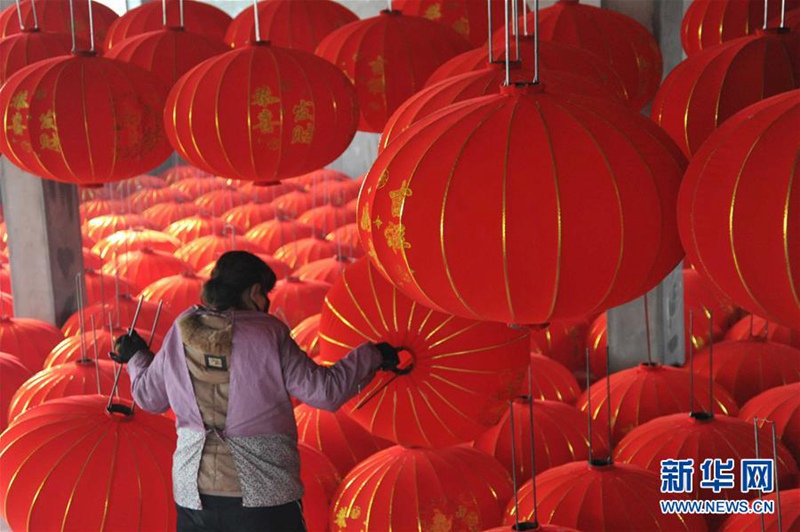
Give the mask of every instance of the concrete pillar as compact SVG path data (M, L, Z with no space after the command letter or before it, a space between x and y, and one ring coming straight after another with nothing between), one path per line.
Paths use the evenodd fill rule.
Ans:
M21 170L9 162L5 157L0 162L0 180L7 231L15 316L35 318L60 326L77 308L75 277L83 268L78 194L76 186L40 179Z

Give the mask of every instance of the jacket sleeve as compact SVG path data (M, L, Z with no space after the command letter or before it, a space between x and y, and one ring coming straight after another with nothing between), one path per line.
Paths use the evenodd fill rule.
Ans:
M284 383L290 395L313 407L329 411L336 411L347 401L358 393L360 389L371 381L382 362L382 356L376 347L369 343L362 344L331 366L318 365L295 343L287 328L281 339L280 352Z
M164 376L164 364L166 357L163 353L156 357L152 352L143 350L136 353L127 364L127 370L131 380L132 395L137 404L143 409L152 413L162 413L168 410L170 405L167 393ZM168 343L165 338L164 345Z

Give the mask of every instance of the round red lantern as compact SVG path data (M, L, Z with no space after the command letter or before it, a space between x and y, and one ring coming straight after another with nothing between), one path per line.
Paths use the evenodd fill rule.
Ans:
M744 404L738 418L751 422L757 417L763 426L767 420L774 422L777 434L786 448L790 450L796 462L800 463L800 382L772 388L754 397Z
M186 244L181 247L175 252L175 256L190 265L193 270L198 271L207 264L218 259L224 252L235 250L241 250L248 251L252 253L264 253L265 251L261 247L242 237L232 235L212 234L210 235L201 237Z
M35 4L30 0L22 0L19 5L24 28L35 28L44 32L70 35L72 31L70 10L71 6L74 16L75 32L78 37L88 40L89 36L89 6L87 0L75 0L71 3L60 0L35 0ZM91 6L95 39L97 43L102 43L111 25L118 19L118 15L110 8L99 2L93 1ZM19 16L16 6L12 4L0 13L0 39L23 31L19 23ZM34 24L38 20L38 28Z
M725 297L703 276L698 271L691 269L683 269L684 304L684 327L687 358L690 351L690 340L695 352L705 348L711 340L717 341L721 339L735 317L738 309Z
M32 372L16 357L7 353L0 352L0 432L4 431L8 424L8 410L14 394L18 388L32 376Z
M315 358L320 354L319 335L319 330L320 314L315 314L303 320L291 330L292 337L301 349L308 354L308 357Z
M306 263L295 270L294 276L302 280L318 280L333 284L341 277L347 267L353 263L355 259L342 255L338 255L333 257L325 258Z
M559 401L569 404L574 404L581 392L580 386L571 372L561 364L552 359L537 353L530 354L533 391L534 399L544 400Z
M203 279L191 273L183 272L175 275L163 277L148 285L142 290L141 295L146 301L156 302L164 301L164 306L171 309L176 313L180 313L193 306L200 304L200 295L204 281Z
M503 25L504 10L502 2L498 0L491 0L490 7L492 14L492 26L490 30L487 9L487 2L480 0L466 0L458 2L446 0L397 0L394 4L395 8L407 15L418 16L448 26L468 41L473 47L479 47L486 43L489 32L497 29Z
M11 528L21 530L85 530L122 529L163 530L175 525L175 516L170 471L176 436L173 422L163 416L149 414L140 410L131 415L106 412L108 397L93 395L53 400L21 415L0 437L0 457L4 464L0 472L0 496L5 503L0 508L0 513Z
M347 148L355 133L358 117L355 91L342 72L330 64L307 52L276 47L259 41L207 60L183 76L173 87L164 110L164 122L170 141L181 156L200 168L222 177L256 181L272 181L301 174L332 162Z
M400 104L423 87L425 82L435 69L454 56L469 49L469 44L453 30L420 17L404 16L398 11L383 10L380 15L348 24L332 32L319 43L316 54L341 68L356 87L361 116L358 128L362 131L380 132L390 116Z
M331 285L322 281L303 281L291 276L277 282L274 288L269 294L270 304L269 312L292 328L296 327L304 320L312 315L319 314Z
M29 30L0 39L0 84L4 83L10 76L22 68L35 62L50 58L69 54L71 50L71 38L67 35Z
M197 214L201 209L192 202L180 201L175 202L171 201L170 202L160 203L146 209L142 213L142 217L148 221L152 226L162 231L166 232L166 228L177 221Z
M279 182L260 183L246 182L239 182L239 190L247 197L254 201L268 203L273 201L281 196L297 190L302 190L301 186L290 182L287 180Z
M118 275L141 290L157 280L189 270L189 265L171 253L152 249L147 247L119 254L113 262L107 262L102 271L107 275Z
M678 263L683 254L672 213L685 161L670 140L648 120L622 105L553 95L543 85L505 86L501 94L454 104L416 123L384 149L369 172L358 200L361 237L370 256L405 294L422 304L468 318L527 324L580 317L632 299L655 285ZM480 265L480 275L475 275L476 259Z
M586 342L586 346L589 350L590 360L590 382L594 383L598 380L608 375L607 360L608 335L607 334L607 314L605 311L593 321L587 335Z
M281 47L302 50L313 53L318 43L331 32L347 24L358 20L358 16L339 3L329 0L272 0L267 2L259 2L257 6L259 25L261 35L267 36L272 44ZM252 5L237 15L229 25L224 41L233 48L244 46L255 40L255 18Z
M760 339L792 346L796 348L800 348L800 331L794 330L776 323L768 321L759 316L755 316L751 314L743 318L734 324L725 334L725 340L743 340Z
M274 253L285 244L314 236L314 230L310 226L291 220L277 218L266 222L259 224L248 231L244 237L248 240L261 247L268 253Z
M586 360L585 358L586 336L590 325L585 318L570 320L561 320L552 322L545 328L531 331L532 350L536 351L560 363L573 373L576 377L583 376L581 386L585 383Z
M284 262L293 270L306 265L315 261L340 255L347 256L350 250L346 249L343 244L316 237L310 237L301 239L285 244L277 249L274 254L275 258Z
M330 528L343 532L353 532L363 530L431 531L443 528L453 530L481 530L499 523L503 505L513 494L512 484L508 474L495 459L477 450L461 446L442 449L423 449L394 446L374 454L359 464L344 478L333 499L330 514Z
M84 236L84 241L88 240L93 245L103 239L121 230L138 227L149 228L149 223L141 215L133 214L113 214L109 215L99 216L88 220L81 229L85 229Z
M321 168L310 172L287 179L286 183L301 187L305 190L308 191L323 183L332 182L345 182L350 179L348 175L335 169L327 168Z
M800 88L800 35L786 30L757 30L755 35L740 38L708 49L691 56L671 71L658 91L651 110L651 118L666 131L689 157L693 157L717 127L740 111L770 96ZM746 120L753 114L749 112L739 120ZM758 122L749 122L748 131ZM742 160L737 160L737 171ZM708 147L706 154L713 148Z
M239 234L243 235L253 227L264 222L275 218L277 212L275 207L268 203L247 203L232 208L223 214L222 219L224 223L233 226Z
M338 207L344 206L349 202L357 198L360 188L360 184L352 180L338 182L336 181L327 181L311 187L311 193L317 205L330 205Z
M278 215L284 218L288 218L293 220L298 218L301 214L316 206L316 201L313 195L304 190L294 191L282 195L272 201L272 205L277 209Z
M681 187L678 208L680 234L689 258L698 270L734 302L748 310L794 329L800 329L800 229L800 204L797 200L800 190L794 178L798 167L797 151L800 144L796 132L800 114L800 89L768 99L747 108L734 116L712 135L693 159Z
M112 301L115 297L117 293L122 294L135 294L142 288L126 278L121 278L116 275L116 269L112 267L107 269L111 273L105 273L91 269L85 269L83 273L83 288L85 296L85 303L92 304ZM97 323L98 327L102 327L103 323ZM107 267L109 263L105 263Z
M135 228L120 230L100 240L93 246L92 251L106 261L106 267L110 264L110 260L123 254L147 248L165 253L172 254L181 246L178 239L168 234L150 229Z
M221 189L228 186L229 180L214 177L202 176L189 176L176 181L169 185L170 187L184 192L195 198L216 190ZM193 167L186 167L188 172L189 170L194 171Z
M184 245L188 244L202 237L214 235L224 227L225 222L218 218L205 214L201 210L196 214L183 218L172 223L164 229L164 232L174 237Z
M346 224L333 230L326 235L326 239L334 242L338 242L350 248L358 256L362 256L364 253L361 243L359 233L358 224L354 223Z
M178 201L188 202L191 198L186 194L173 188L165 187L163 188L143 188L130 194L124 201L128 209L140 212L148 208L160 203Z
M37 371L43 367L43 363L52 349L65 337L54 325L39 320L28 318L13 318L6 316L0 316L0 345L5 353L17 357L23 365L32 371Z
M0 104L4 117L0 140L0 149L14 164L35 175L54 180L86 185L95 185L131 177L148 171L162 163L172 153L160 119L166 96L166 87L155 76L133 65L99 57L87 52L44 60L24 68L7 80L0 90Z
M309 530L327 530L329 509L334 493L341 482L341 477L334 465L328 457L313 447L300 441L298 445L298 449L300 461L300 478L304 488L302 512L305 523Z
M43 369L49 368L88 357L93 359L96 350L98 357L106 357L109 352L113 350L113 337L108 331L107 316L105 323L100 323L95 319L95 329L92 331L91 316L85 325L86 330L83 334L79 332L71 336L66 337L53 348L43 364ZM160 348L163 338L156 333L151 348L155 353ZM149 338L150 332L137 327L137 331L143 338ZM114 328L113 335L118 336L126 333L128 329Z
M780 491L780 507L776 504L777 493L766 494L763 498L764 501L770 501L774 504L775 512L764 514L744 514L732 515L724 522L719 530L721 532L781 532L781 530L792 530L800 527L800 489ZM780 508L780 527L778 514Z
M148 32L160 30L166 27L170 28L177 27L213 40L222 42L227 28L232 18L220 9L208 3L191 0L166 0L166 25L164 21L164 7L161 1L146 3L128 11L116 20L109 30L104 42L107 49L112 49L119 43L132 37ZM181 21L181 10L184 14Z
M196 198L193 202L205 211L210 213L215 216L220 216L234 207L242 205L246 203L247 199L240 190L229 182L224 185L215 187L214 189Z
M361 393L345 405L346 411L373 434L404 445L440 447L469 441L497 423L507 408L507 401L519 392L528 362L528 334L526 330L514 329L496 323L471 321L427 309L410 300L383 278L368 260L362 259L347 269L325 298L320 326L321 360L333 362L346 355L349 350L367 341L383 341L405 348L401 354L401 366L412 369L408 375L396 376L385 373L377 376Z
M356 222L356 210L346 207L339 207L331 205L324 205L307 210L297 217L298 222L309 225L319 234L324 235L343 225Z
M130 295L120 295L103 304L99 303L87 306L83 312L85 324L89 324L92 317L99 330L102 323L108 329L110 319L113 326L117 329L121 327L126 328L130 326L138 305L138 300L133 299ZM147 332L141 335L147 339L156 317L158 305L155 303L144 301L142 305L136 329ZM159 320L155 329L156 335L163 337L170 329L177 315L167 309L163 308ZM79 313L75 312L62 326L63 333L68 337L80 333L80 322ZM115 330L115 336L120 333Z

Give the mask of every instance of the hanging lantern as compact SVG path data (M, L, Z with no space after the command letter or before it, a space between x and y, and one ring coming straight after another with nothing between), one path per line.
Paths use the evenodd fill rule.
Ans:
M725 334L724 340L746 340L759 339L788 345L796 348L800 348L800 332L751 314L743 318L732 326Z
M299 441L297 446L300 460L300 479L304 488L304 494L302 500L302 515L308 530L327 530L329 514L329 508L334 494L341 481L341 477L329 458L311 446Z
M123 180L112 186L112 194L114 190L124 196L128 196L142 189L160 189L169 186L165 179L159 176L146 174L142 174L135 177Z
M203 177L195 176L193 177L186 177L169 185L172 188L186 193L193 198L197 198L215 190L221 189L228 186L228 180L214 177ZM195 170L191 167L185 167L193 170Z
M531 353L530 358L533 389L533 397L538 400L560 401L570 405L574 404L581 392L578 384L575 378L569 370L559 363L549 358L536 353Z
M109 215L124 209L123 201L117 200L93 199L82 202L79 208L81 220L84 222L93 218L101 216Z
M293 270L322 259L338 256L348 256L352 255L352 250L346 249L344 245L317 237L310 237L301 239L285 244L277 249L274 254L275 258L284 262Z
M684 161L671 141L649 121L624 106L552 95L541 85L505 86L501 93L452 105L418 122L385 148L370 170L359 197L359 219L362 241L371 257L401 291L419 303L465 317L522 324L541 323L584 316L635 298L654 286L679 262L682 254L673 212ZM480 262L481 275L475 275L475 260ZM443 206L431 211L431 204Z
M522 484L531 478L531 445L534 451L535 471L537 475L553 467L579 460L586 460L589 456L589 443L588 428L585 415L573 407L560 402L550 401L535 401L533 407L533 416L534 438L531 442L530 409L530 400L516 399L513 405L514 419L513 433L508 411L498 424L476 438L472 446L493 456L511 473L515 469L511 464L516 464L516 481ZM593 436L593 454L603 456L609 454L608 443L603 440L601 431L597 431Z
M262 35L268 36L270 43L276 46L302 50L313 53L318 43L331 32L347 24L358 20L358 16L339 3L329 0L272 0L268 2L258 2L257 7L260 31ZM253 9L248 7L238 14L229 25L224 41L233 48L244 46L256 40L254 24L255 20Z
M271 202L276 209L279 216L293 220L298 218L301 214L317 206L314 196L305 191L295 191L282 195Z
M100 271L89 269L85 269L83 273L83 289L85 296L85 303L90 304L101 303L105 301L109 302L113 300L117 292L121 294L134 294L139 292L141 287L130 281L126 278L121 278L115 275L116 272L114 267L108 268L109 263L106 263L106 268L111 273L104 273Z
M330 412L310 407L304 403L295 407L294 412L297 424L299 441L315 449L328 457L341 476L347 475L356 465L376 453L391 446L392 443L372 435L349 417L342 411Z
M275 218L276 214L276 208L268 203L247 203L232 208L223 214L222 219L225 224L232 225L239 233L244 234L256 225Z
M164 232L172 236L184 245L191 243L202 237L214 235L225 225L221 219L210 216L200 211L198 213L179 220L172 223L165 228Z
M575 462L550 469L536 477L537 495L537 514L540 522L574 528L578 530L603 530L619 532L638 532L646 530L701 532L708 529L701 514L665 514L661 512L659 500L674 499L675 495L661 493L659 475L638 467L626 464L607 464L604 460L593 463ZM507 506L504 522L508 525L513 525L517 518L521 521L533 521L532 482L528 481L518 490L519 516L515 516L513 499Z
M308 191L323 183L332 182L345 182L350 179L348 175L335 169L327 168L319 168L310 172L300 175L291 177L284 182L297 186L301 186L303 190Z
M116 363L106 359L95 361L92 357L81 360L73 361L43 370L35 374L18 389L14 395L8 410L9 423L13 423L15 419L23 413L48 401L72 396L97 394L99 390L109 394L115 381ZM119 396L127 400L131 399L131 384L127 373L123 370L119 374L118 388ZM107 357L106 351L102 356Z
M589 350L590 368L590 382L594 383L598 380L608 375L607 360L608 337L607 328L607 314L605 311L593 321L587 335L586 342L586 346Z
M160 203L179 201L186 202L190 201L190 197L186 194L180 191L167 187L158 189L144 188L133 193L126 198L125 202L130 209L140 212L153 206Z
M737 309L705 278L694 269L683 269L684 304L684 325L686 349L687 354L690 348L689 343L691 341L696 352L708 345L710 339L717 341L721 339L737 314ZM690 324L690 317L694 318L694 322Z
M343 480L334 497L330 515L331 530L335 532L347 532L363 530L480 530L499 524L503 504L513 495L513 488L508 474L496 460L482 452L462 446L442 449L422 449L394 446L374 454L356 466ZM411 497L407 493L415 493L417 497Z
M603 9L573 0L558 0L556 4L539 12L538 28L540 39L577 46L593 53L610 65L621 79L625 87L627 99L632 107L640 109L652 99L660 85L663 71L662 56L654 37L648 30L634 19L610 9ZM534 12L527 14L529 26L534 27Z
M108 397L94 395L69 397L48 402L21 415L0 437L0 456L4 465L0 472L0 496L5 503L0 508L3 520L14 530L119 530L123 529L162 530L175 525L175 516L170 471L176 440L174 424L165 417L138 410L130 415L106 412Z
M297 221L311 226L318 234L324 235L343 225L356 222L356 210L345 207L338 207L330 205L324 205L307 210L297 217Z
M151 74L133 65L98 57L88 51L38 62L15 73L0 89L0 107L3 111L3 126L0 132L0 151L16 165L33 174L44 178L86 186L93 186L134 176L148 171L162 163L172 153L161 122L160 114L166 100L166 87Z
M106 265L111 264L107 261L123 254L148 248L152 250L170 254L174 253L180 246L180 242L177 238L162 232L149 229L136 228L134 229L124 229L102 239L93 246L92 251L99 255L102 259L107 260Z
M347 148L355 133L357 121L357 105L355 91L344 75L332 65L306 52L275 47L266 42L258 42L206 60L181 78L171 90L164 113L164 122L170 141L181 156L200 168L222 177L256 181L273 181L306 172L332 162Z
M324 237L330 241L340 243L350 248L356 256L363 256L364 252L361 244L357 222L356 223L346 224L333 230Z
M175 256L190 265L192 269L198 271L204 266L210 262L215 261L224 253L228 251L239 250L248 251L252 253L263 253L265 252L261 247L242 237L232 235L214 234L201 237L186 244L181 247L175 252Z
M205 211L210 212L215 216L221 215L234 207L245 204L247 200L238 188L230 184L218 187L211 191L195 199L195 204Z
M298 326L303 320L313 315L320 313L325 297L332 285L321 281L303 281L291 276L276 283L274 289L270 292L269 297L271 303L269 312L291 328Z
M309 357L314 358L320 355L319 334L319 328L320 314L315 314L303 320L291 330L291 336L302 350L307 353Z
M786 447L792 454L796 462L800 463L800 382L772 388L754 397L744 404L738 417L751 423L755 417L761 421L761 426L765 425L764 421L769 420L775 423L776 433Z
M400 365L412 368L409 375L396 377L385 373L378 376L345 406L346 412L375 435L409 446L441 447L469 441L497 423L507 408L506 400L518 394L528 362L528 334L526 330L513 329L497 323L471 321L427 309L410 300L383 278L368 260L362 259L348 268L326 297L320 325L321 357L323 361L335 362L361 343L385 341L396 346L403 346Z
M175 275L163 277L148 285L142 290L141 295L145 300L157 303L163 299L165 306L171 309L177 314L181 313L191 307L200 304L200 296L204 280L196 275L185 271Z
M336 256L313 261L299 267L295 270L294 275L301 280L314 280L326 282L332 285L341 277L347 267L356 260L345 255L336 255Z
M162 1L146 3L128 11L112 25L104 42L107 49L112 49L124 40L149 32L160 30L165 27L172 28L183 28L187 32L199 34L209 39L222 42L227 28L232 18L220 9L208 3L190 0L166 0L166 25L164 21L164 13ZM181 7L183 12L183 21L181 21Z
M85 323L90 324L92 317L99 330L102 323L107 329L110 319L114 327L129 327L138 306L138 300L133 299L130 295L121 295L112 299L105 304L95 304L87 306L83 312ZM144 301L142 305L137 324L137 328L148 333L152 328L157 313L158 305L150 302ZM156 335L163 337L170 329L177 315L165 308L162 311L155 330ZM75 312L62 326L63 335L70 336L80 334L80 324L79 313ZM143 337L148 338L144 333Z
M708 378L694 377L694 390L691 389L692 377L688 370L655 364L643 363L638 366L614 373L592 385L578 400L576 406L583 412L587 412L591 398L591 415L596 427L606 427L610 425L614 445L633 429L653 419L675 413L701 410L710 406L709 387ZM723 387L715 383L713 387L713 410L721 415L736 416L739 412L737 403ZM705 363L697 356L694 362L696 370ZM609 423L608 414L610 409L612 418Z
M0 85L6 81L10 76L22 68L38 61L71 53L71 38L67 35L28 30L0 39ZM0 13L0 19L2 19L2 13Z
M95 319L95 329L92 331L90 318L84 334L77 333L74 335L66 337L53 348L43 364L43 369L47 369L79 360L86 357L94 359L95 351L102 360L106 358L108 353L113 351L113 339L107 328L107 323L98 323ZM161 345L163 338L155 334L151 348L152 352L157 352ZM113 330L113 336L117 337L127 333L127 329L118 329ZM150 332L137 328L137 332L144 338L149 338Z
M297 190L302 190L301 186L294 184L286 180L279 182L262 183L244 182L239 182L239 190L253 201L268 203L273 201L281 196Z
M150 223L153 227L165 232L166 228L176 221L198 214L201 209L191 202L179 201L171 201L153 205L142 212L142 217Z
M752 398L768 389L800 381L800 350L785 345L764 341L724 341L708 347L697 354L694 361L694 368L696 373L710 378L730 392L737 402L742 405ZM709 368L708 358L713 354L713 368ZM713 377L709 372L713 370Z
M32 372L16 357L7 353L0 352L0 432L4 431L8 424L8 409L14 394L18 388L32 376Z
M678 207L680 233L690 259L698 270L719 290L747 310L794 329L800 329L800 271L797 265L800 246L800 203L796 200L799 188L793 180L798 167L797 152L799 146L796 126L800 117L800 89L768 99L747 108L734 116L712 135L693 159L681 186ZM797 64L800 69L800 44Z
M133 285L141 289L165 277L176 275L189 270L189 266L182 260L176 257L171 253L156 250L146 247L140 249L119 254L113 262L108 262L103 268L103 273L110 276L118 275Z
M13 318L6 316L0 316L0 345L4 353L17 357L24 366L32 371L37 371L42 368L44 361L50 352L65 336L52 325L39 320L28 318Z
M247 232L244 237L260 247L268 253L272 254L287 243L294 242L298 240L308 238L314 236L314 231L310 226L290 220L278 218L262 223L254 227Z
M780 492L780 506L776 505L777 493L765 494L763 500L772 502L775 506L775 513L757 514L738 514L730 516L721 526L719 532L759 532L763 531L778 532L782 530L793 530L800 527L800 489L793 489ZM780 510L780 522L777 514Z
M196 178L200 178L212 180L217 178L215 178L206 172L187 164L176 164L160 174L171 187L184 180Z
M287 277L292 273L292 269L285 263L277 259L270 255L262 253L255 253L255 255L265 262L276 275L277 281ZM216 265L216 260L208 263L201 269L197 273L198 277L209 279L213 270Z
M357 198L360 188L360 184L351 180L338 182L334 181L327 181L314 186L310 191L316 205L329 205L337 207L345 206L349 202Z
M110 215L100 216L90 219L84 224L85 232L85 240L87 240L93 245L103 239L121 230L137 227L150 228L149 223L141 215L133 214L112 214Z
M83 265L85 270L90 270L99 271L102 267L102 258L87 247L82 248L83 261Z
M715 45L752 34L764 26L764 0L696 0L689 4L684 14L681 25L681 41L683 48L687 55L692 55L704 49L709 48ZM781 11L781 0L768 0L767 12L770 16ZM788 0L785 4L787 10L800 5L797 0Z
M651 110L651 118L666 131L689 157L693 157L708 138L718 127L738 112L769 97L800 88L800 35L784 30L757 30L754 35L737 39L708 49L693 55L671 71L658 91ZM739 117L738 123L747 122L750 131L757 122L748 121L754 110L750 110L747 114ZM701 165L713 148L709 145L704 158L696 163ZM792 120L787 116L786 123L791 124ZM717 136L718 142L725 137ZM733 138L744 136L740 133Z
M449 27L464 38L474 47L482 46L486 41L490 30L487 9L487 2L483 0L465 0L461 1L435 0L396 0L393 5L396 9L406 15L422 17ZM492 31L502 27L504 14L503 9L503 3L499 0L492 0L490 6L492 12Z
M434 22L419 17L405 16L398 11L383 10L380 15L348 24L332 32L319 43L316 54L341 68L356 87L361 115L358 130L379 133L390 116L402 102L422 88L425 82L435 69L452 57L469 49L468 43L454 31Z
M38 21L38 30L44 32L69 35L72 33L70 9L73 5L75 32L78 37L88 40L90 28L89 19L89 5L87 0L74 0L72 4L61 0L35 0L35 5L29 0L22 0L19 5L24 28L29 29L37 28L36 21ZM110 8L95 0L91 3L95 41L99 43L103 41L111 25L118 19L118 15ZM16 7L13 3L0 13L0 38L23 32L19 23L19 15Z
M585 318L578 319L554 321L545 328L531 331L532 349L562 364L576 376L583 376L582 382L585 383L585 346L585 341L589 325Z

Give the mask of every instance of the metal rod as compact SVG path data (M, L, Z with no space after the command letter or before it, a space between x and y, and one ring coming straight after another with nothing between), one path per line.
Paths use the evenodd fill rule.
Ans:
M592 418L593 414L591 406L591 378L590 373L591 369L590 358L590 352L589 348L585 348L586 370L586 382L587 404L588 435L588 459L591 464L593 457L593 445L592 422Z
M509 16L509 0L505 0L504 3L505 22L504 26L505 32L505 78L504 85L506 86L510 85L510 39Z
M155 336L157 325L159 321L161 315L163 304L163 299L161 299L158 304L156 312L153 323L151 329L147 345L149 348L152 344Z
M773 461L774 465L773 470L776 505L778 532L783 532L780 494L780 487L778 479L778 459L777 438L776 425L774 421L770 421L771 425L773 454Z
M167 5L166 0L162 0L162 23L163 27L167 27Z
M487 0L488 16L488 62L490 63L494 60L493 49L493 33L492 31L493 27L492 8L491 4L492 0Z
M611 460L613 445L612 416L611 399L610 374L605 377L606 385L606 394L607 392L606 401L608 422L607 420L609 453L608 459ZM606 349L606 353L607 373L610 366L610 348L607 344Z
M522 2L522 14L523 26L524 36L526 37L528 36L528 32L527 9L527 2L528 1L524 0Z
M531 477L532 487L533 509L533 523L538 525L538 505L537 488L535 476L536 476L534 426L534 416L533 407L534 405L533 390L532 368L529 364L528 371L528 375L529 393L528 397L529 403L529 422L530 438L531 442L530 446L531 464Z
M509 415L511 435L511 446L512 468L512 480L514 488L514 504L515 530L519 528L519 503L516 466L516 444L515 440L516 438L513 407L513 399L508 401L509 405Z
M70 24L71 28L72 48L72 53L76 52L77 47L76 44L76 40L74 10L74 0L69 0Z
M16 10L17 12L20 29L21 31L25 31L25 28L21 10L20 0L16 0L15 2L16 6Z
M90 45L90 52L95 52L95 39L93 17L93 13L92 4L93 0L88 0L89 27Z
M713 312L709 310L709 412L713 417L714 413L714 392L713 387L714 383L713 364L713 345L714 341L713 334Z
M92 330L93 344L94 358L96 374L97 390L98 395L101 395L100 375L99 366L98 350L96 330L94 315L90 316L90 321Z
M143 305L143 297L140 296L137 305L131 324L128 330L128 334L132 333L134 330L140 314L141 309Z
M694 354L693 331L693 312L691 309L689 312L689 367L690 370L689 375L690 399L690 406L689 413L694 412L695 397L694 394Z
M645 323L646 341L647 355L649 364L652 365L652 356L651 337L650 324L648 302L648 297L646 292L643 297L644 309Z
M786 0L781 0L781 7L780 28L784 28L785 26L785 20L786 4ZM780 517L779 515L779 519L780 521ZM780 523L779 526L780 528Z
M513 32L515 40L515 60L519 61L520 57L519 42L519 29L518 6L518 0L513 0L512 8L513 28Z
M539 61L539 0L534 0L534 73L533 84L539 84L539 72L540 68Z
M83 300L82 279L82 275L80 272L76 274L76 294L78 306L79 335L81 350L81 361L87 361L87 354L85 342L85 330L84 307Z
M185 25L184 14L184 0L179 0L179 20L180 28L183 29Z
M764 14L763 25L763 29L767 29L768 25L768 4L769 0L764 0Z
M257 4L257 0L253 0L254 22L254 26L255 42L261 42L259 16ZM391 10L391 5L390 8Z
M759 444L759 433L758 429L759 417L754 417L753 421L754 431L755 453L755 459L760 459ZM763 512L760 516L761 526L762 532L765 528L765 520ZM759 489L758 494L759 500L763 500L763 490Z

